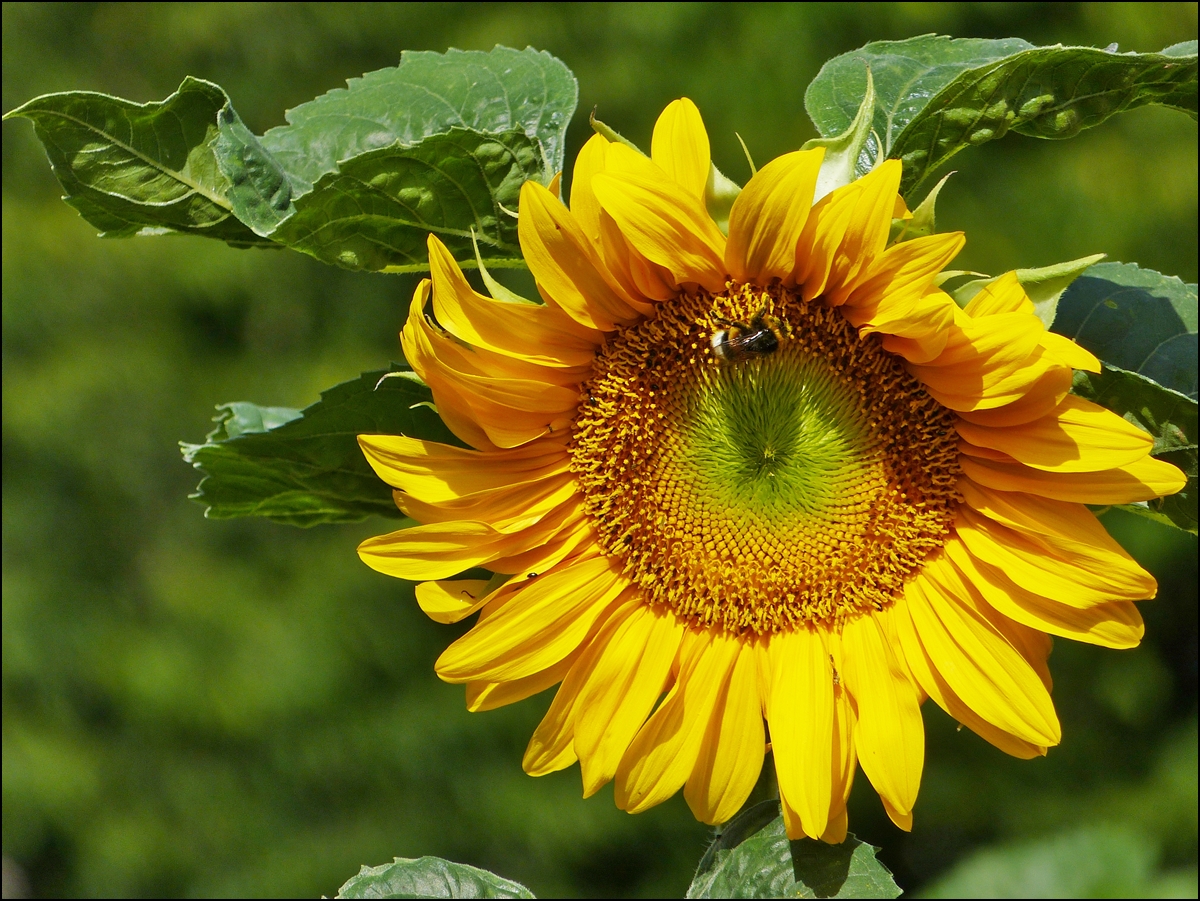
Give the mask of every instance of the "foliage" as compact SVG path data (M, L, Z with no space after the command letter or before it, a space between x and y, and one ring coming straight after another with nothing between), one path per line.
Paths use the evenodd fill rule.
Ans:
M415 191L441 189L405 175L428 150L482 176L442 235L468 263L472 226L489 267L513 263L511 187L530 174L546 183L588 131L560 79L560 118L471 120L463 102L453 118L398 125L389 106L348 151L307 141L324 101L342 116L380 79L400 85L418 64L438 68L454 54L407 52L395 66L396 48L536 43L571 63L602 112L643 147L656 109L684 92L699 101L726 171L742 164L735 129L763 160L804 141L795 95L829 53L926 29L1101 44L1128 33L1149 50L1189 36L1195 21L1171 10L989 10L963 6L861 10L684 6L666 9L270 8L5 7L5 107L80 83L136 98L167 96L184 70L204 73L158 104L83 92L45 95L25 106L72 204L93 226L114 235L176 233L221 239L97 244L54 208L31 142L12 134L5 150L5 854L23 864L38 894L328 894L360 860L432 852L514 874L546 895L679 892L702 836L680 802L633 819L581 801L573 772L532 782L516 766L539 702L468 719L458 694L426 678L442 634L425 626L407 594L360 571L346 552L355 535L322 529L282 536L252 519L197 524L178 503L190 474L161 453L175 435L196 433L214 397L249 396L300 407L340 380L307 409L225 404L208 442L188 449L208 475L200 490L214 517L256 512L299 523L397 513L353 449L356 428L431 432L435 418L403 379L345 378L387 360L413 283L405 276L374 280L312 260L358 269L412 267L413 233L439 222L398 212ZM857 792L850 816L908 888L991 841L1073 829L1078 817L1130 824L1149 885L1195 866L1195 765L1160 783L1140 779L1194 711L1195 550L1190 537L1113 512L1105 521L1162 584L1143 649L1107 657L1063 645L1055 652L1056 696L1074 718L1070 742L1033 768L1016 767L938 718L930 719L929 760L916 833L902 836ZM1015 140L955 157L964 170L943 194L938 226L967 229L973 243L959 265L996 273L995 260L1050 263L1098 249L1194 280L1194 134L1143 109L1049 153ZM1115 342L1104 375L1078 387L1173 440L1157 400L1187 368L1176 355L1120 357L1136 345ZM1173 97L1141 56L1086 51L1133 73L1139 88L1104 111L1066 100L1084 119ZM1039 846L1007 841L1000 864L960 874L955 893L1040 866ZM968 64L932 94L963 88L937 121L980 101L963 77L1004 59ZM565 74L549 54L505 49L506 59ZM305 255L232 252L222 245L294 245ZM1194 73L1194 47L1170 48L1172 72ZM753 839L720 850L719 872L754 848ZM294 107L347 75L367 70L347 88ZM347 195L383 214L339 216ZM1031 54L1021 70L1060 86ZM1025 180L1061 165L1053 190ZM267 129L277 111L290 106L289 125ZM339 225L326 241L322 216ZM965 148L961 135L937 151ZM1098 170L1105 154L1124 163Z

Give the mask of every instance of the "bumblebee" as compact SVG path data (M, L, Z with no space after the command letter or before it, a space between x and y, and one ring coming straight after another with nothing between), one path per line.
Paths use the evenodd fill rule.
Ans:
M747 323L718 319L714 320L722 327L712 334L711 347L717 359L727 363L743 362L752 358L767 356L777 351L783 342L787 329L787 324L761 310Z

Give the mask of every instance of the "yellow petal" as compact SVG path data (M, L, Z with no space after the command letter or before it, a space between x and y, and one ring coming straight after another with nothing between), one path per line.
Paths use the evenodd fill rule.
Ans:
M592 188L605 212L611 216L632 246L649 260L668 269L678 284L695 283L714 292L724 288L726 277L723 259L725 240L699 199L689 194L654 163L629 148L615 144L609 146L605 172L592 178Z
M633 322L639 315L616 286L606 277L607 273L593 245L568 210L543 187L531 180L522 185L518 234L524 258L546 299L583 326L602 331L611 331L618 325Z
M660 115L654 127L651 145L651 159L691 195L703 201L711 167L709 139L698 108L689 98L681 98L670 103Z
M986 602L1002 614L1015 621L1047 633L1111 648L1130 648L1138 645L1144 632L1143 621L1133 602L1123 601L1093 605L1085 609L1068 606L1021 587L998 568L988 564L972 555L960 539L952 538L945 545L947 555L966 580L974 584Z
M1042 346L1063 364L1072 368L1097 373L1101 371L1101 364L1097 357L1068 338L1052 332L1046 332L1042 338Z
M753 647L747 644L741 648L728 682L723 686L711 719L696 764L687 780L684 791L685 798L696 819L709 824L718 824L730 820L745 802L757 781L763 764L765 736L758 682L756 654Z
M795 281L806 303L823 294L830 283L830 278L840 246L853 217L862 191L862 185L860 180L834 190L815 204L809 212L795 250Z
M1062 366L1053 366L1041 374L1036 381L1024 391L1023 395L1009 402L986 409L968 409L974 405L969 400L954 406L960 418L977 425L998 428L1024 424L1047 415L1057 408L1070 389L1073 377L1072 371Z
M1186 484L1186 476L1176 466L1149 456L1117 468L1092 472L1061 473L1034 469L1018 462L1006 463L963 455L959 462L967 476L977 484L1002 491L1027 493L1056 500L1098 505L1111 505L1132 503L1170 495L1180 491Z
M577 760L574 748L574 729L580 694L596 664L607 648L607 642L596 640L603 629L610 634L612 629L644 604L633 592L627 592L623 599L607 616L600 617L592 626L586 638L566 660L573 660L546 714L533 734L527 747L522 764L526 773L535 776L545 775L567 767Z
M605 557L574 564L538 577L525 586L497 612L450 645L439 658L435 667L439 677L448 682L485 681L509 681L527 676L559 662L578 646L594 622L626 585Z
M773 160L756 173L734 201L730 214L728 242L725 251L726 267L734 279L765 284L774 278L792 282L796 263L796 247L808 217L817 177L824 154L824 148L813 150L791 152Z
M443 522L458 520L484 522L504 532L514 523L535 516L543 516L558 506L578 497L578 484L573 474L567 472L522 485L506 486L436 504L430 504L397 491L395 495L397 504L405 514L422 523Z
M1034 670L980 611L978 595L942 557L927 563L919 576L908 583L905 594L908 610L932 663L958 696L981 717L1003 730L1036 745L1057 745L1062 734L1050 696Z
M503 451L477 451L404 436L382 435L358 435L358 441L365 456L377 475L388 484L428 503L439 503L512 485L525 485L569 471L570 458L561 439L546 439Z
M600 239L599 219L601 208L591 188L591 178L604 170L609 142L603 137L597 134L592 136L583 146L576 158L572 177L570 201L570 209L576 221L593 246L598 248Z
M787 632L778 632L769 637L768 651L772 665L772 683L769 700L768 719L781 798L789 837L809 836L817 839L826 831L832 800L833 676L828 654L819 634L811 628L800 628Z
M510 535L502 533L483 523L451 522L417 526L366 539L358 547L359 557L371 568L388 575L416 581L443 579L475 566L480 566L495 558L514 540Z
M466 686L466 707L471 712L480 712L495 709L524 700L545 690L560 682L578 657L578 651L558 663L538 673L511 682L469 682Z
M903 815L912 810L919 788L924 756L924 730L916 691L874 619L868 615L848 620L843 630L842 639L846 683L855 706L858 720L855 738L859 762L878 793Z
M907 595L899 599L894 606L876 614L898 639L907 669L926 694L953 718L1004 752L1022 760L1045 755L1047 746L1027 742L999 728L981 717L959 697L934 665L919 636L909 609Z
M581 763L585 799L592 795L613 778L622 757L661 695L684 634L684 626L673 613L641 606L609 633L601 633L607 645L582 690L575 725L575 749Z
M459 580L457 581L433 581L417 584L415 593L418 604L423 612L435 621L448 624L457 622L479 610L487 601L488 595L485 589L489 583L485 580Z
M829 285L825 293L827 303L834 306L843 304L872 269L884 251L891 226L901 175L901 164L899 160L887 160L854 183L862 188L837 254L834 256Z
M1042 548L1048 558L1068 561L1076 567L1088 570L1111 585L1114 596L1127 599L1152 597L1156 591L1155 579L1112 539L1095 517L1084 505L1051 500L1021 493L1000 492L977 485L969 479L962 479L957 487L970 507L993 521L1013 530Z
M1120 592L1120 585L1088 567L1075 565L1073 561L1048 555L1044 546L1013 530L999 524L963 506L954 527L973 557L1002 570L1015 582L1026 590L1048 596L1060 603L1081 609L1118 600L1146 600L1141 584L1135 582L1131 589Z
M639 731L623 757L617 770L614 795L618 807L631 813L640 812L664 801L681 788L691 773L698 758L721 686L728 680L741 642L716 630L702 632L688 631L681 646L679 672L675 684L659 707Z
M848 320L857 327L874 325L873 331L897 334L894 326L890 327L884 323L903 322L902 315L890 316L890 311L906 312L928 294L934 278L960 251L965 241L961 232L930 235L894 245L881 255L864 281L847 300L845 314Z
M457 263L437 237L431 234L428 243L433 290L433 308L439 323L449 332L467 343L504 355L553 367L589 366L603 337L601 332L579 326L565 315L551 307L532 304L501 302L475 292L470 286Z
M966 306L964 312L972 318L978 318L1017 312L1035 315L1035 306L1028 297L1018 279L1015 271L1010 271L997 278L994 282L984 286Z
M1091 472L1124 466L1149 455L1154 440L1147 434L1110 411L1074 395L1067 395L1052 413L1027 423L1001 428L982 426L962 420L957 424L958 433L971 444L1000 451L1033 468L1058 472Z

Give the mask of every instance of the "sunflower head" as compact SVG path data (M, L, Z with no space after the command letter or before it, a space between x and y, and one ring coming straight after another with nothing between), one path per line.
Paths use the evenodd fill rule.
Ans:
M617 805L636 813L682 790L698 819L725 821L745 802L771 749L789 836L840 841L846 834L846 798L859 763L897 824L910 829L924 755L920 705L927 696L992 744L1018 757L1036 756L1060 740L1046 664L1052 634L1119 648L1138 643L1142 622L1132 602L1154 596L1154 580L1111 540L1084 504L1129 503L1178 491L1185 481L1178 469L1150 457L1151 438L1110 412L1068 394L1074 368L1098 370L1093 355L1045 329L1013 274L997 280L962 310L937 287L937 276L964 244L957 232L889 243L893 219L906 217L895 160L814 200L824 151L788 153L760 169L732 203L726 236L704 205L715 172L697 107L680 99L658 118L649 157L596 135L575 162L569 206L537 182L524 185L519 212L520 243L543 303L479 295L435 236L429 239L431 278L419 285L401 338L408 361L432 390L439 413L465 448L383 434L359 437L366 455L416 526L363 542L360 556L381 572L418 581L417 600L431 617L449 623L478 612L478 622L437 661L441 678L465 684L473 711L511 703L561 683L523 761L535 776L580 762L585 795L614 779ZM475 566L495 573L490 580L450 579Z

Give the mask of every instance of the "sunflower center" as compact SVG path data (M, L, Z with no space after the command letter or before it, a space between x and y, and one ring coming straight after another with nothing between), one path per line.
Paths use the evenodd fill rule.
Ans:
M957 452L952 414L933 400L874 335L862 339L836 309L804 301L784 289L733 285L725 294L689 293L661 304L657 316L616 333L600 351L574 426L571 459L605 554L623 559L625 571L653 603L665 603L690 620L735 631L769 632L803 622L832 621L885 606L902 590L904 578L945 542L956 502Z

